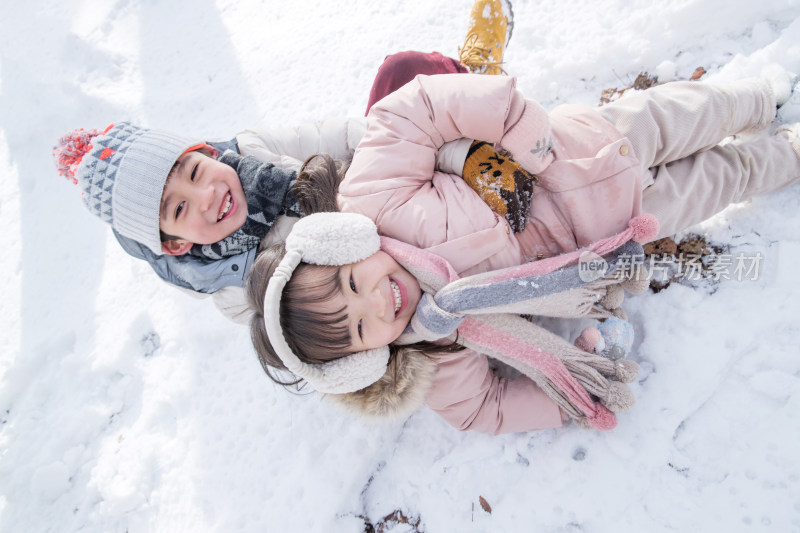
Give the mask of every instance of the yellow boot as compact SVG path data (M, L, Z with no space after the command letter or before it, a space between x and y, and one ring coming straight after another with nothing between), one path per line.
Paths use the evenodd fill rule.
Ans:
M476 0L471 11L468 31L464 46L459 49L459 60L474 73L489 74L506 74L501 66L503 59L504 48L510 39L513 28L513 13L510 2L506 0Z

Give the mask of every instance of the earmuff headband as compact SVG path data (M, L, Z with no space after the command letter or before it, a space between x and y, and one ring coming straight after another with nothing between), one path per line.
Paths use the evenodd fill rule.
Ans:
M369 257L380 249L380 241L375 224L365 216L353 213L316 213L300 219L293 227L286 241L286 254L274 272L266 291L264 305L265 327L272 346L288 370L307 381L316 390L323 393L340 394L357 391L377 381L385 372L389 357L388 346L357 353L321 364L309 364L302 361L292 351L285 339L280 323L279 311L283 290L298 265L302 262L320 265L339 266L356 263Z

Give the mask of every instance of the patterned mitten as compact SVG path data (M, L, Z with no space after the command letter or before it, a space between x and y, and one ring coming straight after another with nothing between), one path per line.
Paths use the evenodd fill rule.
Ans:
M465 161L462 175L467 184L478 193L485 203L495 212L504 216L515 233L524 230L527 219L537 178L529 173L508 155L496 151L489 143L477 140L472 143Z

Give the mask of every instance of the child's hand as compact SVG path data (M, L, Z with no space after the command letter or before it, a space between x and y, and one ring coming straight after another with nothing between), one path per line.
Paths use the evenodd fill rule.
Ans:
M465 161L462 175L467 184L497 213L504 216L515 233L524 230L533 196L533 188L537 178L526 171L506 153L497 152L489 143L475 140L472 144Z

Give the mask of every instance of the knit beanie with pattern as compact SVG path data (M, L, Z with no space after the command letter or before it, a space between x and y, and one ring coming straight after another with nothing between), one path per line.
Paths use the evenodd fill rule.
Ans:
M117 232L146 246L155 254L162 255L159 225L160 204L166 180L175 162L184 152L204 146L204 142L163 131L142 128L126 122L111 125L103 131L78 129L62 137L52 151L59 173L81 187L83 200L89 211L111 225Z

